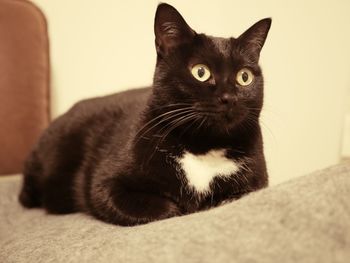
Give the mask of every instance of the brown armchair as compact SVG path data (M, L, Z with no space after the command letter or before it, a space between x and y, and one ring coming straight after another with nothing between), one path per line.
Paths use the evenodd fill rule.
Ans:
M18 0L0 0L0 174L9 174L21 172L23 162L42 130L49 124L49 53L47 27L45 18L41 11L34 5L28 1Z

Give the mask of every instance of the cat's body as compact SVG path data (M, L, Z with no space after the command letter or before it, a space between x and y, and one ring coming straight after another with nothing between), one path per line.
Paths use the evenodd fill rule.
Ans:
M241 47L246 41L250 46L249 31L241 40L217 38L194 34L174 8L162 3L158 8L155 28L158 57L153 87L128 91L109 96L82 101L65 114L54 121L43 135L27 161L24 173L24 184L20 198L21 203L28 207L44 206L50 213L69 213L83 210L107 222L124 225L133 225L193 212L217 205L224 201L238 198L245 194L267 186L267 175L264 157L261 132L258 120L263 101L262 78L260 69L257 63L259 53L267 34L271 21L262 22L261 34L254 37L261 41L258 52L252 46L250 54ZM251 71L255 81L240 91L226 77L242 68L246 69L240 80L248 81ZM207 82L200 80L210 70L201 64L197 71L193 71L199 63L210 65L211 75ZM192 76L188 73L192 69Z

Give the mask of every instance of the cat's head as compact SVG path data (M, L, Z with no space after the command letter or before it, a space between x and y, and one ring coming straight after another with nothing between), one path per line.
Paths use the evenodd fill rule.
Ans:
M157 61L154 79L154 100L157 108L162 109L160 113L167 117L171 125L186 126L190 125L195 128L225 133L244 123L248 125L252 122L257 122L263 103L263 79L261 70L258 64L260 52L263 46L271 24L271 18L263 19L252 26L237 38L224 38L208 36L204 34L198 34L190 28L178 11L173 7L167 4L160 4L157 9L155 20L155 42L157 54Z

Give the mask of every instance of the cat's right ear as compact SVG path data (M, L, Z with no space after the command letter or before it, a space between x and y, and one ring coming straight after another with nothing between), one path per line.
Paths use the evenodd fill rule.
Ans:
M191 29L178 11L173 7L165 3L162 3L158 5L155 17L154 29L155 33L155 42L157 53L161 55L167 55L173 50L182 45L191 42L196 33Z
M252 26L241 35L238 39L238 40L241 44L242 48L246 53L254 62L258 62L260 53L261 50L264 45L266 39L270 28L271 26L271 18L266 18L259 21Z

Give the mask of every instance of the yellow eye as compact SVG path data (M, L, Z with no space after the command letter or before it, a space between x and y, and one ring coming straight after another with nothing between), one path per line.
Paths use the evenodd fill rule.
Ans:
M204 82L208 80L210 78L211 74L209 69L206 65L202 64L196 64L198 65L194 65L191 70L191 74L199 81Z
M248 69L247 68L243 68L237 73L236 78L237 83L241 86L246 86L250 85L253 81L254 80L254 76L252 72Z

